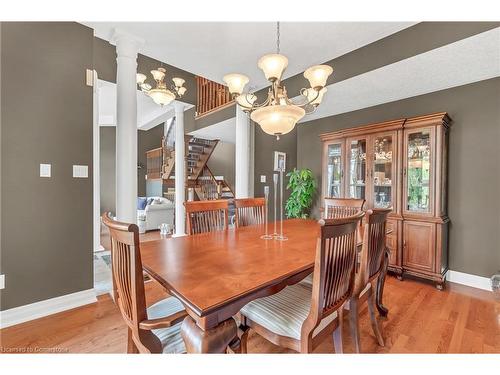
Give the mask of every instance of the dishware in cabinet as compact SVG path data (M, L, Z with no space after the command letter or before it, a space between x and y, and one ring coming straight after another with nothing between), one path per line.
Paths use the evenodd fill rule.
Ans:
M345 140L332 140L334 141L325 142L323 146L323 158L325 166L324 170L322 183L323 187L323 197L341 198L344 197L344 175L345 153Z
M352 198L363 199L367 200L367 184L368 170L367 149L369 137L364 137L362 138L348 138L346 141L347 154L346 171L346 198Z

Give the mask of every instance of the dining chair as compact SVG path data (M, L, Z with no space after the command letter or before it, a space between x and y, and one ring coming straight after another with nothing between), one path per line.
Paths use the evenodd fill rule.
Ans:
M242 322L241 349L243 353L247 351L248 332L251 328L260 335L277 345L295 350L304 353L310 353L328 335L333 333L334 348L337 353L342 353L342 333L344 305L350 298L354 289L356 257L356 229L364 213L360 212L352 216L336 219L323 219L319 220L320 234L317 240L315 261L312 285L300 283L286 287L278 293L252 301L241 309Z
M369 314L372 328L379 345L384 347L384 342L378 322L375 314L376 306L374 290L376 286L376 281L385 270L383 268L384 257L387 250L386 243L386 227L387 217L392 209L375 209L366 211L360 265L356 277L355 285L353 294L349 302L350 325L356 352L360 353L361 349L360 345L359 322L359 305L367 300Z
M176 297L168 297L146 308L146 303L143 272L140 251L138 227L134 224L130 224L116 221L111 218L110 213L104 213L102 217L102 222L110 230L111 246L111 255L113 290L113 295L128 329L127 353L184 353L186 349L180 333L181 323L187 314L181 302Z
M350 198L334 198L324 197L324 218L336 218L354 215L358 212L362 211L365 201L364 199Z
M323 216L330 219L333 218L340 218L354 215L359 212L362 212L365 201L364 199L348 198L332 198L324 197L324 212ZM308 284L312 284L312 275L309 275L303 279L302 283ZM362 240L360 233L360 225L358 225L357 234L358 242Z
M187 222L187 231L189 235L201 233L225 230L228 228L228 200L224 199L219 200L191 201L183 202L186 208Z
M236 227L246 226L251 225L264 224L265 220L266 211L265 202L265 198L247 198L243 199L234 199L235 211L235 221Z

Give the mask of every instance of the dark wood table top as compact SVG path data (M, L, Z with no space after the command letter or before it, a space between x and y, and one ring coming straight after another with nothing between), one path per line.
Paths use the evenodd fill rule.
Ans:
M143 267L156 280L177 297L193 312L200 317L210 314L241 299L245 296L279 283L295 275L305 272L312 272L314 266L316 243L319 231L319 224L314 220L291 219L284 221L284 234L288 237L288 241L264 240L260 238L264 228L260 226L251 226L223 231L146 242L141 244L141 251Z

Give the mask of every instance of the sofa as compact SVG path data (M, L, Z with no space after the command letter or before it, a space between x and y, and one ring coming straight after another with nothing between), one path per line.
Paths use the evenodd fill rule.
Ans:
M162 197L139 197L137 210L138 222L140 217L145 218L145 230L158 230L161 223L170 224L173 228L175 207L171 201Z

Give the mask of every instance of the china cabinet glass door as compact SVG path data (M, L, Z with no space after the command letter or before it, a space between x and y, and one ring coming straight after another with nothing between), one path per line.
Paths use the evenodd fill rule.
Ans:
M395 192L394 183L396 182L395 169L395 159L394 161L395 153L396 138L395 134L390 133L381 135L376 134L371 139L373 149L371 157L372 159L372 196L373 200L372 204L374 208L385 208L394 207L394 200Z
M366 177L367 165L366 163L367 139L349 139L347 143L348 153L348 179L347 184L348 190L347 195L351 198L355 198L366 199Z
M414 213L429 214L432 210L431 200L432 188L432 156L433 128L427 128L406 133L405 146L406 144L406 157L405 196L405 205L404 209L408 212Z
M341 198L343 195L342 187L343 179L343 168L342 164L343 159L342 155L343 151L343 146L341 142L328 144L327 143L326 156L327 178L325 190L325 196L330 197Z

